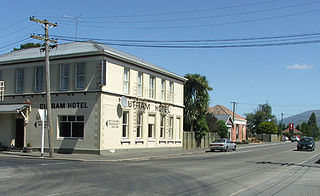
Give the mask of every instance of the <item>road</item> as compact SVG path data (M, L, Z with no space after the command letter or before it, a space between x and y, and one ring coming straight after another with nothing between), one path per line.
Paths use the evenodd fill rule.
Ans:
M319 195L320 189L320 167L319 142L314 152L295 151L296 143L277 143L272 145L264 145L241 147L234 152L209 152L198 154L159 159L135 161L107 162L91 162L12 158L0 157L0 195L129 195L246 195L275 195L279 196L286 195Z

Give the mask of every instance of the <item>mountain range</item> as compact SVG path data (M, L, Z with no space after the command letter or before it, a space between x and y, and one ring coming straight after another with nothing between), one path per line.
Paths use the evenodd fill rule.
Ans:
M314 112L316 116L317 121L317 125L320 126L320 110L312 110L308 111L301 113L288 117L284 118L283 121L284 124L287 125L290 123L294 123L294 127L295 126L304 122L308 122L308 120L311 114Z

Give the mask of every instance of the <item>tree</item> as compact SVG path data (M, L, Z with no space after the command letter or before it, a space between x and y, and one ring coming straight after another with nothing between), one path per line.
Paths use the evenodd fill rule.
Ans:
M301 125L301 130L300 130L303 134L304 135L309 136L310 134L309 127L307 123L305 122L304 121Z
M205 76L201 76L198 74L186 74L185 77L189 80L185 83L184 90L184 103L185 107L184 112L184 129L195 133L198 140L202 138L209 130L206 121L205 122L206 117L206 113L208 108L209 102L209 96L208 91L213 90L209 85L207 80ZM200 121L205 124L200 126L199 122ZM195 127L197 130L193 131Z
M245 114L246 116L248 131L252 133L256 133L258 125L262 123L263 122L274 122L276 121L276 117L273 115L272 114L272 107L267 103L266 103L258 106L254 113L251 113Z
M216 132L219 134L220 138L227 138L228 130L228 128L223 120L218 120L217 123L217 127Z
M266 121L261 123L260 123L257 128L257 133L259 134L263 133L270 134L277 134L278 132L278 128L276 124L277 123L271 122Z
M218 128L217 123L218 120L217 119L214 115L214 114L207 112L206 117L207 125L208 123L209 132L215 132L217 129Z
M315 113L313 112L310 116L308 122L309 132L308 136L314 137L314 138L318 137L318 134L319 130L317 126L316 117Z
M20 44L20 48L14 48L13 51L25 49L38 47L42 46L38 43L26 43L21 45Z

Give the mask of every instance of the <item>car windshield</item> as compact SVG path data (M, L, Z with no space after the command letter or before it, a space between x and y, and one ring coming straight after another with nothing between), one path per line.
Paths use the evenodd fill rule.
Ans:
M312 141L311 138L302 138L301 141L304 142L311 142Z
M213 142L215 143L224 143L225 141L225 139L218 139Z

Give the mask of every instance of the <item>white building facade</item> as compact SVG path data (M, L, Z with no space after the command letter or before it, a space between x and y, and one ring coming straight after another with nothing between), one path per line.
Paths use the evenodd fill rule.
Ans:
M183 109L183 87L186 79L173 73L135 57L101 44L92 42L74 42L76 43L63 44L50 51L52 127L54 132L54 145L56 151L67 152L82 151L100 154L121 150L153 148L163 148L182 147ZM27 143L31 143L34 148L41 148L41 126L38 109L46 109L44 53L37 48L33 48L9 53L0 56L0 79L5 85L4 101L0 102L0 141L3 146L13 145L20 148L25 147ZM47 134L45 143L47 147Z

